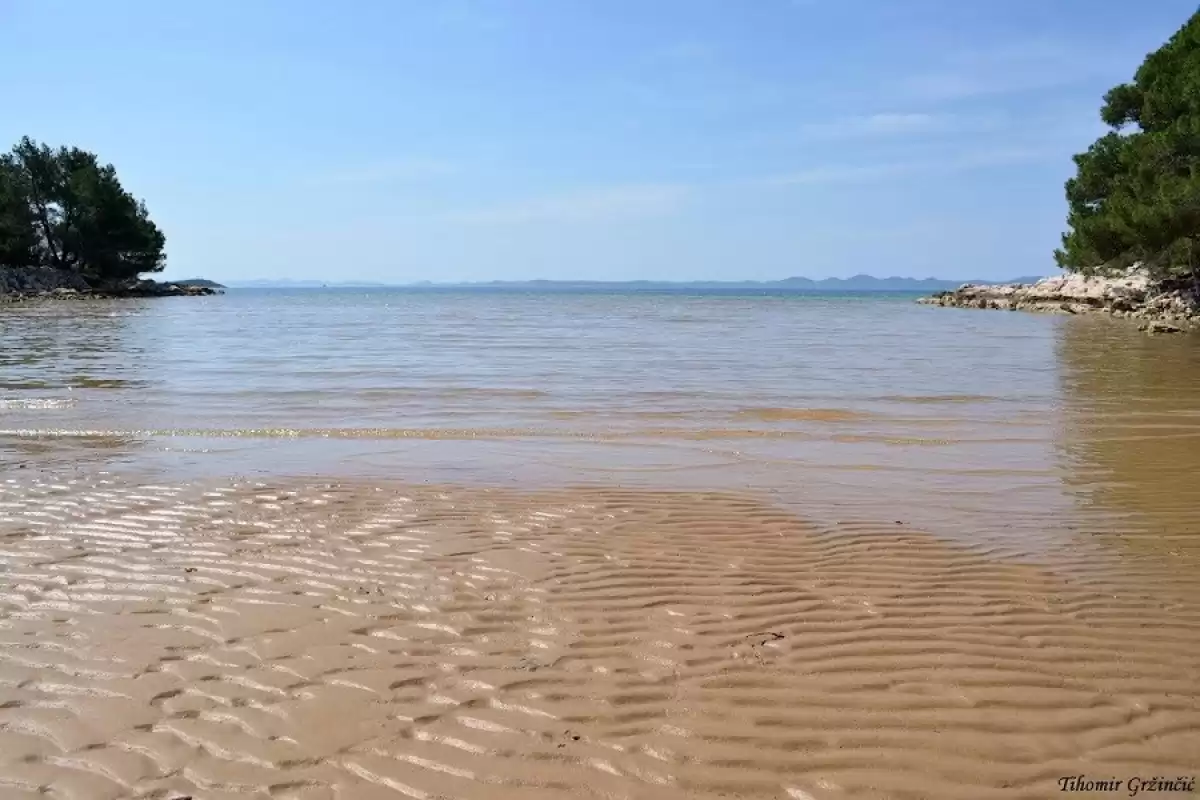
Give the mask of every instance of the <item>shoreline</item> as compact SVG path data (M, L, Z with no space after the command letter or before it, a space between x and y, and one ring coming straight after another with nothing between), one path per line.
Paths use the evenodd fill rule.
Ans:
M223 294L223 291L201 286L183 286L167 283L155 283L154 287L141 287L119 290L107 290L93 289L81 290L65 288L32 292L10 292L0 293L0 304L17 304L29 302L69 300L80 301L167 297L193 297Z
M120 287L99 288L91 286L83 276L74 271L41 267L16 267L0 266L0 304L45 300L122 299L135 298L186 296L209 296L223 293L222 289L185 281L179 282L161 282L147 279L136 281Z
M917 303L943 307L996 310L1015 310L1042 313L1070 314L1103 313L1116 317L1141 320L1140 330L1152 333L1183 333L1200 328L1200 294L1186 286L1154 283L1143 272L1134 270L1120 277L1087 277L1077 274L1049 277L1030 284L965 284L954 290L940 292L918 299Z
M17 798L79 789L87 798L236 796L266 785L281 799L348 797L563 798L871 798L1052 797L1064 776L1192 775L1197 769L1200 711L1192 690L1200 673L1200 540L1194 535L1198 366L1185 339L1144 338L1113 324L1023 324L1019 343L962 315L930 313L910 301L754 302L566 299L547 315L545 297L325 300L233 293L210 303L44 303L0 310L9 357L0 407L0 566L10 578L0 608L0 784ZM255 433L244 437L152 436L148 431ZM386 433L427 430L436 441ZM963 352L985 369L959 370Z

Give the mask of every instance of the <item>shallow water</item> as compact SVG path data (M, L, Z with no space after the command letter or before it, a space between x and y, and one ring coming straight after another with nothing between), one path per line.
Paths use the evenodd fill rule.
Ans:
M730 296L259 290L214 297L0 307L0 796L93 798L660 797L898 798L1051 797L1061 776L1124 777L1200 770L1200 349L1193 338L1150 338L1118 320L924 308L907 296Z
M370 290L241 290L217 297L11 307L0 310L0 463L48 467L81 464L186 476L320 475L539 487L597 483L673 488L754 489L820 514L836 507L935 526L948 535L984 536L988 516L1002 514L1031 540L1076 514L1106 511L1136 527L1180 532L1200 487L1200 350L1190 338L1148 338L1119 321L976 312L919 307L906 295L708 295Z

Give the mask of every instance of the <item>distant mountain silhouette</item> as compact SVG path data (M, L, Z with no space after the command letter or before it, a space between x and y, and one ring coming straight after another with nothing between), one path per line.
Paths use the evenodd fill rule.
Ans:
M377 288L398 285L378 282L360 282L352 281L334 282L315 280L269 279L258 279L260 280L232 281L227 285L234 288L315 288Z
M882 278L861 274L846 278L830 278L817 280L798 276L775 281L696 281L678 282L641 280L635 281L558 281L551 280L506 281L448 284L431 284L437 286L463 288L520 288L543 289L599 288L615 289L624 288L645 290L658 288L671 289L703 288L726 289L788 289L804 291L931 291L957 288L966 282L992 285L1004 283L1029 283L1040 280L1042 276L1017 278L1010 280L950 280L931 278L888 277ZM432 285L425 281L422 285Z
M848 278L830 278L817 280L801 277L788 278L775 283L794 288L811 288L819 290L890 291L899 291L904 290L923 291L956 288L964 283L979 283L991 285L1005 283L1029 283L1039 280L1042 276L1033 277L1027 276L1004 281L986 280L948 280L932 278L922 278L897 277L879 278L864 274L859 274Z
M864 273L847 278L829 278L817 280L799 276L773 281L588 281L550 280L467 282L461 283L434 283L427 280L408 284L394 284L359 282L326 282L311 280L258 280L230 282L229 287L244 288L374 288L389 286L415 288L491 288L555 290L588 289L635 289L639 290L704 288L723 289L755 289L759 290L786 289L805 291L905 291L924 292L955 289L965 283L989 284L1014 283L1032 283L1044 276L1027 276L1004 281L988 280L950 280L930 278L890 277L881 279Z

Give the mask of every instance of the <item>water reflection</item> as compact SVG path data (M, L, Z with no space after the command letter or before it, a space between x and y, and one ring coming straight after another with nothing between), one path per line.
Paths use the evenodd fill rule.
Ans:
M1108 518L1113 533L1127 546L1177 557L1200 557L1200 350L1194 337L1149 337L1116 320L1072 319L1059 328L1058 351L1064 408L1061 453L1065 466L1065 481L1093 511Z
M130 334L130 328L143 306L126 303L81 303L72 304L69 311L60 304L38 304L11 306L0 310L0 386L15 389L61 389L76 385L86 388L88 381L108 382L133 380L140 369L144 369L149 359L146 338Z
M128 395L121 390L146 388L153 383L153 343L138 330L138 319L146 307L144 301L112 303L54 303L19 305L0 308L0 429L47 430L78 425L79 421L102 420L110 416L109 407L137 408L137 395ZM139 444L136 436L106 435L66 440L51 436L9 436L0 437L0 466L52 467L58 464L108 463L127 454Z

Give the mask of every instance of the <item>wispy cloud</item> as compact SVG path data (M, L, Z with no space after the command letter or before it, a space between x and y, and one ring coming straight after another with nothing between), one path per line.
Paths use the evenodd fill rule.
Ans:
M1007 42L993 47L949 52L932 68L901 78L898 89L901 94L914 100L928 102L944 102L985 96L1021 93L1051 89L1073 85L1100 76L1109 76L1119 72L1120 61L1110 53L1100 53L1082 48L1072 43L1040 39Z
M623 185L585 189L557 195L522 200L485 208L449 213L439 217L445 221L478 224L508 224L513 223L602 221L667 216L680 210L693 192L692 187L680 184L651 184Z
M956 172L1030 162L1061 155L1056 151L1037 148L998 148L994 149L966 152L938 159L851 164L823 165L794 172L771 176L755 181L761 185L784 186L805 186L868 183L917 174Z
M801 130L803 136L815 138L874 137L882 137L930 132L946 127L950 121L949 117L923 113L877 113L866 115L844 117L825 121L815 122L804 125Z
M367 184L414 181L449 175L458 171L457 166L451 162L437 159L412 158L408 159L393 159L348 166L332 170L319 176L318 182L333 184Z
M805 139L826 140L866 140L870 139L940 137L965 134L991 133L1011 127L1013 122L1010 116L998 110L967 114L942 112L938 113L916 112L886 112L837 118L809 123L800 127L800 136Z
M914 165L905 163L863 165L825 165L764 178L756 182L766 185L779 186L822 185L871 182L913 171Z

